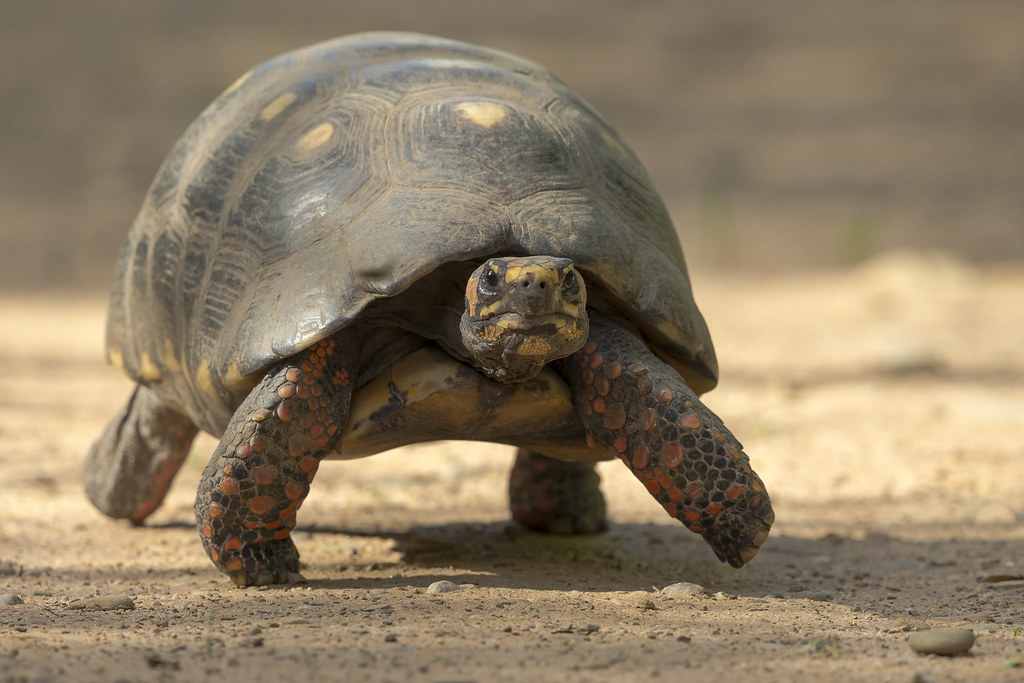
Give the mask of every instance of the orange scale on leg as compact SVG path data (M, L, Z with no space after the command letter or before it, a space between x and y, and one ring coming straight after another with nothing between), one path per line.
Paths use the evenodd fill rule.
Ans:
M290 482L285 487L285 495L289 500L294 501L302 497L305 492L305 488L302 484L295 482Z
M672 484L672 479L667 473L658 477L658 482L662 489L668 489Z
M674 468L678 466L681 461L684 453L678 443L666 443L659 452L659 457L662 464L668 468Z
M224 512L224 508L221 504L213 502L215 503L211 503L209 510L209 516L212 518L216 518L222 516L220 515Z
M627 418L624 407L618 402L606 407L603 420L603 424L606 429L613 430L619 430L624 426Z
M670 516L674 518L677 516L677 508L675 504L668 502L662 504L663 507Z
M632 466L637 469L642 469L646 467L648 463L648 450L645 444L640 444L633 450L632 457Z
M226 563L226 569L230 571L235 571L243 569L243 561L239 558L233 558Z
M591 369L596 369L603 364L603 358L601 354L597 353L592 355L588 364Z
M683 495L682 491L678 487L673 486L668 490L667 494L670 499L674 501L677 501L681 499Z
M592 401L593 410L595 413L602 414L605 412L605 403L602 397L598 396Z
M240 538L236 537L232 537L226 541L223 545L224 550L232 551L241 549L243 544Z
M621 365L617 362L612 362L606 369L606 375L608 379L612 380L617 379L621 375L622 371Z
M308 473L316 469L318 465L318 461L315 457L311 456L306 456L301 459L299 464L300 468L304 473Z
M619 433L615 438L613 442L613 447L620 455L625 453L625 452L628 447L628 440L625 434Z
M732 500L736 500L740 498L746 491L746 487L742 485L738 484L732 484L726 492L726 497Z
M678 421L679 426L689 430L697 430L702 426L698 417L693 412L684 412L679 416Z
M253 479L258 485L267 486L273 483L278 473L278 468L274 465L268 464L264 464L253 469L252 474Z
M274 498L267 496L258 496L251 499L248 504L249 510L256 514L262 515L272 509L276 502Z
M706 508L707 512L712 515L717 515L722 510L722 506L717 503L711 503Z
M653 479L647 479L644 483L649 492L653 495L657 495L661 490L658 482Z

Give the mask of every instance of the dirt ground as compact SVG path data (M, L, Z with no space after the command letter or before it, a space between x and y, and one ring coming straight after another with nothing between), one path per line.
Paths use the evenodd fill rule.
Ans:
M516 3L303 0L5 1L0 8L0 536L0 681L354 680L385 681L1013 681L1024 680L1024 229L1024 48L1021 6L999 0L830 3L790 0L767 3L520 0ZM323 467L298 520L305 584L240 591L208 563L192 525L192 496L214 440L200 439L164 505L143 529L105 519L88 504L79 485L84 453L130 392L129 382L101 363L105 297L118 247L160 161L191 119L243 71L280 51L371 28L423 31L511 50L545 64L601 111L643 159L676 221L722 367L722 384L706 399L740 438L772 495L777 517L772 536L752 563L739 571L720 564L700 539L669 518L619 462L600 465L613 527L602 536L568 539L531 534L509 524L505 492L511 451L486 444L435 444ZM966 657L919 656L906 643L912 632L958 626L973 628L978 640ZM75 600L129 597L133 610L73 610ZM443 579L463 588L441 594L426 590ZM681 582L701 587L674 593L662 589Z
M323 467L301 515L297 536L308 584L237 590L207 562L191 522L193 489L214 441L202 438L163 507L143 529L108 520L89 507L79 483L83 453L129 392L129 383L99 361L104 301L93 296L4 300L0 330L0 437L4 514L0 520L0 592L20 596L24 604L0 607L0 680L269 680L318 678L364 680L730 680L1001 681L1024 676L1024 533L1022 515L1024 377L1024 267L975 268L938 254L883 255L854 270L739 282L697 274L698 299L713 327L724 372L722 384L707 400L740 437L773 496L778 521L757 559L739 571L719 564L702 541L669 518L619 462L600 465L614 528L602 536L571 539L530 534L509 524L504 492L511 454L501 446L443 443ZM953 626L974 628L978 640L968 656L917 655L906 644L912 631ZM124 595L134 600L133 610L81 611L68 607L75 599ZM699 584L708 594L670 596L659 591L676 582ZM464 588L434 595L426 588L442 579Z

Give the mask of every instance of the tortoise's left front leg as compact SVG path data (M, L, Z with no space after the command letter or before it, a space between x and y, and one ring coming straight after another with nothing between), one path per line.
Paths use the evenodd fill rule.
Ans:
M196 518L205 549L214 564L239 586L286 582L290 573L299 572L298 553L290 534L296 523L296 513L306 496L321 459L332 451L340 438L347 418L353 382L349 375L353 349L346 347L343 335L335 335L284 361L268 373L237 409L201 479L195 506Z
M667 512L704 537L720 559L738 567L751 559L767 536L774 517L764 486L752 469L742 447L717 416L708 409L674 369L659 358L636 335L593 316L587 345L561 363L589 438L621 458Z

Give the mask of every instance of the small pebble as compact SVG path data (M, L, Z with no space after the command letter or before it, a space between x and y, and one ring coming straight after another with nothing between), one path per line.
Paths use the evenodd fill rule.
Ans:
M68 608L95 611L117 610L121 609L130 610L135 608L135 602L127 595L116 595L112 596L104 596L74 600L68 604Z
M708 591L704 587L697 584L685 582L678 582L662 588L660 594L675 598L684 598L703 597L708 595Z
M18 568L11 562L0 562L0 576L8 576L17 575L19 572Z
M436 594L456 591L460 590L460 586L448 580L440 580L429 585L427 589L427 593L432 594Z
M19 596L14 594L9 593L0 594L0 605L20 605L24 603L23 599Z
M934 629L932 630L914 632L909 638L908 642L911 648L918 652L931 654L952 655L966 653L973 645L975 641L974 631L970 629Z

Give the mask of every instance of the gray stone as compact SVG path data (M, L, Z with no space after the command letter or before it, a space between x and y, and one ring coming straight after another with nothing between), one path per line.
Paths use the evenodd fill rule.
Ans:
M436 594L457 591L461 589L461 587L448 580L440 580L429 585L427 589L427 593Z
M125 610L130 610L135 608L135 604L131 597L125 594L120 595L104 596L74 600L68 604L68 608L92 611Z
M965 653L972 647L975 641L974 631L970 629L934 629L912 633L908 640L910 647L917 652L944 655L953 655Z
M661 594L667 596L675 598L687 598L706 597L708 593L707 589L697 584L685 582L678 582L669 585L660 590Z
M0 594L0 605L6 605L11 606L24 604L23 599L19 596L14 594L8 593Z

